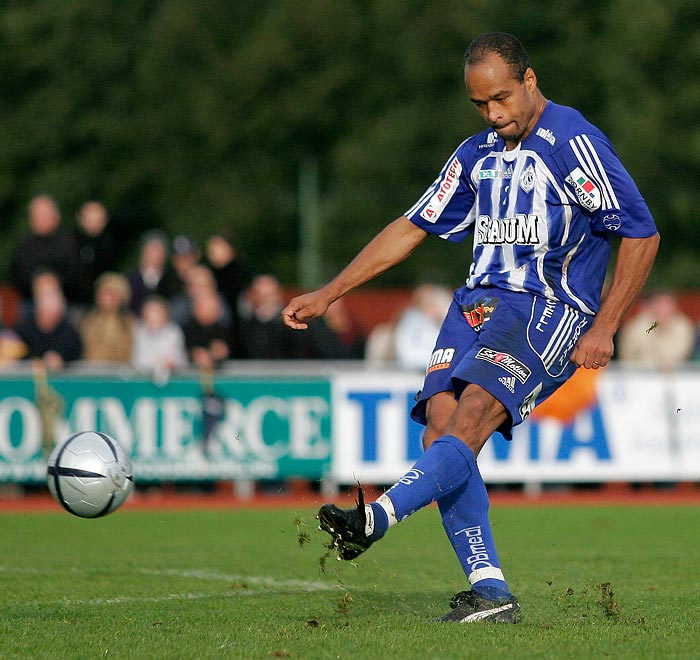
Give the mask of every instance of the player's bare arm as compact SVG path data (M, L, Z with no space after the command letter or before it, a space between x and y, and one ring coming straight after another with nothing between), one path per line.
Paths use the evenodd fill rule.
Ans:
M305 329L309 326L303 321L324 315L330 304L351 290L371 280L408 257L428 234L404 216L400 216L386 227L366 245L360 253L329 283L317 290L293 298L282 312L282 317L285 324L292 329Z
M647 238L622 238L610 289L591 327L578 342L570 359L579 366L596 369L608 364L614 352L613 338L630 308L641 292L653 264L660 240L659 233Z

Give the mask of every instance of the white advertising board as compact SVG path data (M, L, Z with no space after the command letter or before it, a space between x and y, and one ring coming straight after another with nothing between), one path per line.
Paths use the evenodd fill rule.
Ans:
M515 429L512 442L495 433L479 456L480 469L487 483L528 482L553 483L621 481L672 481L700 479L700 372L694 370L667 374L650 371L630 371L610 368L596 380L595 400L582 408L568 421L552 418L530 419ZM408 470L419 455L422 427L408 418L413 398L422 383L421 375L396 372L386 373L340 373L333 378L333 418L331 478L338 483L361 483L391 484Z

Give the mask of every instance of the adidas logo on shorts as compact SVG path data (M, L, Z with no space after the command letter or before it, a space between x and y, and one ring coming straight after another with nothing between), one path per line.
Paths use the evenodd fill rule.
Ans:
M515 381L515 377L511 376L512 377L504 377L499 377L498 381L502 384L512 393L514 393Z

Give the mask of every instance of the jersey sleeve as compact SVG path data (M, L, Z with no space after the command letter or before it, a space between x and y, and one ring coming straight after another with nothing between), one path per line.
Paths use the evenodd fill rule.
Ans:
M654 220L639 190L607 139L601 135L581 134L572 138L559 151L567 194L590 215L592 230L600 232L609 232L631 238L642 238L654 235L657 231Z
M448 160L433 183L420 198L404 215L415 224L430 233L454 242L460 242L472 233L473 223L470 213L475 201L475 191L469 176L467 149L468 139L455 152Z

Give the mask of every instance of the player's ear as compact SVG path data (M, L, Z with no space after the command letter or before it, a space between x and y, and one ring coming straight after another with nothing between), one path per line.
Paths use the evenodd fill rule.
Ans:
M529 93L533 93L537 87L537 79L534 70L529 66L524 75L524 83Z

